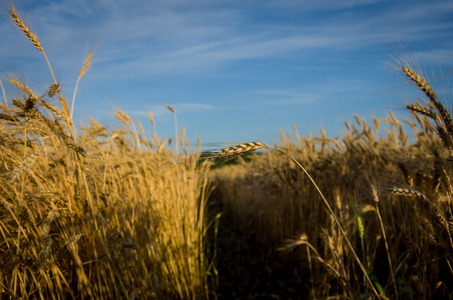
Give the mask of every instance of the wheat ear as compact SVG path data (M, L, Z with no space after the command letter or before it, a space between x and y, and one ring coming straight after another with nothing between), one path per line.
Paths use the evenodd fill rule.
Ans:
M35 47L37 49L43 54L45 58L52 76L54 83L57 84L54 74L49 61L39 40L37 36L23 20L20 16L15 8L12 4L12 3L7 4L7 5L10 15L11 20L12 20L30 41Z
M176 156L180 155L179 154L179 150L178 135L177 119L176 114L174 109L171 105L167 105L167 107L172 113L174 117L175 129L175 148Z
M360 260L348 238L339 220L336 216L333 210L327 200L314 180L305 168L294 158L285 152L276 148L268 146L269 145L259 142L252 142L238 145L220 150L222 151L213 155L211 159L222 159L229 158L241 155L248 152L257 150L262 148L266 148L280 153L284 155L293 161L306 175L312 183L321 197L323 201L329 212L338 226L344 238L354 257L358 263L368 282L377 298L380 299L380 297L372 282Z
M31 42L35 47L37 49L43 53L44 53L44 50L37 36L22 19L15 9L14 6L10 5L12 6L8 7L11 17L11 18L14 22L25 35Z
M118 109L116 109L115 117L119 120L125 124L132 125L133 125L131 118L125 113L122 111Z
M406 76L410 78L413 83L423 91L428 98L434 105L439 113L440 116L443 121L445 126L447 130L450 135L453 131L453 121L450 114L443 104L439 101L436 94L426 79L423 78L423 76L417 73L405 65L401 70Z
M72 105L71 103L70 117L72 121L73 116L75 100L76 95L78 88L79 83L81 79L87 71L91 63L92 58L96 50L95 49L92 53L88 54L88 55L79 73L78 80L77 78L75 89L73 94Z
M432 110L424 107L422 107L417 104L409 104L411 105L407 105L406 108L417 113L427 116L435 121L439 120L438 119L438 117L435 111Z
M229 148L223 149L219 153L215 153L211 158L212 159L230 159L241 155L245 153L257 150L263 148L270 148L267 145L259 142L248 142L250 143L245 143L230 147Z
M420 191L413 189L398 187L394 187L390 189L390 192L396 195L399 195L412 197L416 197L425 201L429 201L428 197Z
M437 99L436 95L434 91L424 78L422 76L411 69L407 67L403 67L402 70L415 84L416 85L422 90L433 103L437 101Z

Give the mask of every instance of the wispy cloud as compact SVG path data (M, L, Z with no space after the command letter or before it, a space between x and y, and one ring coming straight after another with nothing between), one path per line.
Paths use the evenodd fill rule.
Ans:
M453 13L453 4L444 3L416 3L399 10L383 10L371 18L359 13L352 16L348 13L338 15L332 18L320 16L318 20L312 18L291 23L278 23L262 21L259 27L252 24L257 16L251 11L251 6L238 1L213 3L206 1L196 1L189 5L183 1L109 1L105 0L83 1L65 1L37 6L31 10L33 22L42 34L41 38L60 68L72 67L76 68L80 65L67 57L79 57L82 62L88 43L93 47L103 39L96 61L103 70L102 76L133 77L200 72L217 68L242 60L275 57L307 50L326 49L352 49L357 50L376 45L390 44L402 41L411 42L421 41L430 35L450 36L452 23L434 19L427 22L423 20L428 15L434 16L448 12ZM310 1L293 1L289 0L262 4L262 2L251 1L258 9L271 5L277 13L295 14L289 10L295 7L302 13L312 10L327 11L372 5L387 1L365 0L338 1L334 0ZM8 50L7 43L3 43L0 52ZM14 41L8 46L16 49ZM4 39L12 41L9 34ZM18 47L19 51L24 52L23 47Z
M129 107L125 107L124 110L132 117L142 117L147 116L150 111L154 116L171 115L171 113L168 108L164 105L153 105L151 106L146 106L139 110L134 108ZM170 104L174 109L176 114L178 115L192 113L196 112L205 111L212 109L212 105L207 104L195 103L181 103L177 104Z
M165 119L171 114L165 106L170 103L178 113L189 117L191 113L206 112L206 118L217 126L222 126L220 120L247 114L248 118L239 118L251 123L250 115L261 121L262 114L273 115L272 128L280 128L300 117L300 112L288 109L291 105L305 105L312 108L319 103L342 103L341 110L358 108L346 105L368 93L385 90L384 80L374 77L394 45L402 42L424 63L452 67L453 2L449 0L422 1L360 0L275 0L265 1L215 0L150 0L79 0L42 1L22 0L16 5L26 19L30 20L40 39L65 92L70 95L86 53L101 44L94 57L92 67L82 80L76 104L76 116L94 113L107 114L105 107L118 106L133 117L144 117L150 112ZM50 76L41 54L3 18L0 18L0 31L2 35L0 69L8 71L13 63L20 71L22 64L27 80L34 77L39 83L46 82ZM384 104L375 101L361 101L362 108ZM332 105L331 113L340 113ZM199 131L208 131L204 123ZM286 115L282 121L278 115ZM380 77L392 76L387 73Z
M292 92L284 90L262 90L256 92L262 95L263 99L263 103L267 104L276 105L294 105L307 104L316 101L321 97L318 95L310 94L306 93Z

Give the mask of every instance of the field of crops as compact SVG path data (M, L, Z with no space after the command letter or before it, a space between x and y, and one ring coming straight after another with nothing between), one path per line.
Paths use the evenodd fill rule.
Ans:
M72 120L73 104L63 97L57 81L51 82L46 91L34 91L20 77L1 78L4 101L0 105L0 293L3 299L320 299L450 299L453 295L453 224L452 181L453 121L447 98L437 94L416 65L403 58L396 67L420 92L421 98L406 106L412 116L407 120L398 120L390 111L387 119L375 119L369 124L359 117L346 124L344 134L336 139L328 138L324 132L317 137L301 137L295 127L293 133L283 133L277 146L252 141L211 153L203 153L190 145L182 129L173 140L146 133L141 124L118 109L115 116L124 124L118 128L108 128L94 120L89 120L90 125L77 130ZM10 18L48 61L38 38L11 6ZM88 69L93 55L89 55L79 74L79 81Z

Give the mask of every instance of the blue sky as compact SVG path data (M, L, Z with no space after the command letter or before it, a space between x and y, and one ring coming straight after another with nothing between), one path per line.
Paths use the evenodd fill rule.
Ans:
M330 137L341 135L346 120L352 121L354 114L370 120L372 116L385 117L388 109L395 109L397 114L404 116L403 105L420 94L387 64L395 62L390 56L403 45L406 53L414 53L428 76L452 78L453 70L453 0L420 1L338 0L297 1L293 0L246 1L206 0L183 1L179 0L88 0L36 1L26 0L13 3L23 18L29 21L39 37L67 99L71 99L78 73L88 52L97 48L91 67L80 83L75 105L75 122L83 122L88 116L111 128L121 124L113 118L115 107L120 108L152 132L147 112L154 114L159 137L171 137L174 133L173 116L165 105L172 105L176 111L179 128L185 127L187 136L192 143L200 136L203 143L262 141L268 143L279 141L280 131L292 132L292 123L296 124L301 134L318 134L323 127ZM52 80L43 57L11 24L7 18L0 18L0 69L2 78L17 70L24 75L26 81L40 94ZM0 9L7 10L3 3Z

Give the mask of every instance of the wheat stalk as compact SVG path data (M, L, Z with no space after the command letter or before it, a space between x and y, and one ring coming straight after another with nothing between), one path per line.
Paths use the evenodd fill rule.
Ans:
M178 135L177 119L176 114L174 109L171 105L167 105L167 107L172 113L174 117L175 127L175 148L176 156L180 155L179 154L179 150ZM169 145L171 143L170 141Z
M3 98L5 103L6 106L7 104L7 99L5 90L3 84L2 80L0 78L0 87L2 91Z
M390 271L391 276L394 290L395 290L395 295L398 295L398 291L396 281L394 275L394 271L392 262L390 254L389 247L386 234L385 229L380 212L379 205L379 198L376 190L373 184L371 184L371 188L373 199L373 200L375 207L375 211L377 215L379 222L382 234L383 234L384 243L387 255Z

